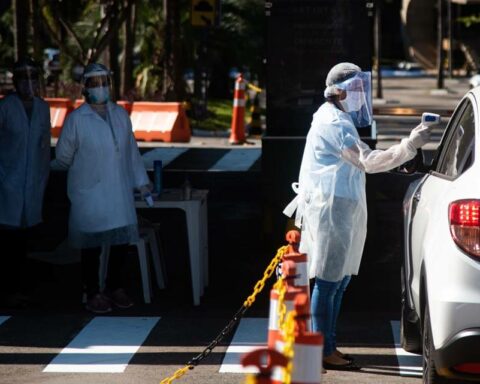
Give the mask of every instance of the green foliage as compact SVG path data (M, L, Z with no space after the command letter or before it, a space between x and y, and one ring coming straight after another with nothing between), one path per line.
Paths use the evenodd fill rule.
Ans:
M208 102L208 118L204 120L200 121L193 120L192 124L194 128L198 128L203 130L216 131L225 131L229 129L231 125L232 113L232 100L226 99L210 99Z
M228 75L230 68L236 67L242 70L248 70L262 83L262 63L264 48L263 36L264 32L264 0L221 0L221 12L220 25L206 32L191 26L190 17L191 0L178 0L173 4L180 10L180 53L175 62L176 67L183 73L187 69L193 69L197 64L197 52L203 32L208 35L208 67L210 75L210 96L225 97L230 100L233 81ZM80 51L86 52L93 47L101 18L101 7L105 0L38 0L43 17L50 27L50 31L34 37L40 40L42 48L57 48L56 38L65 49L61 50L60 57L63 70L60 81L65 84L72 81L72 69L78 60L67 54L65 50L79 54ZM136 33L134 49L134 64L133 74L138 85L137 94L143 98L160 98L159 92L162 88L165 44L163 12L164 0L136 0ZM0 58L2 67L13 65L13 13L11 8L0 17ZM58 17L65 21L78 38L76 39L61 26ZM119 34L119 50L124 47L123 34ZM120 61L122 52L118 51Z
M0 68L12 68L14 60L14 56L13 25L13 11L11 7L4 14L0 16Z
M457 22L461 23L462 24L467 28L480 23L480 14L478 15L471 15L463 17L457 18Z

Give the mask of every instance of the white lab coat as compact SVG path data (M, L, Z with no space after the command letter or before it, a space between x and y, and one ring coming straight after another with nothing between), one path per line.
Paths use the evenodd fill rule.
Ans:
M15 92L7 96L0 101L0 225L5 225L11 227L30 227L42 222L42 210L44 194L49 174L50 150L50 112L48 103L36 96L33 101L32 115L30 122L21 100Z
M299 183L294 185L294 190L298 195L287 207L284 212L290 218L296 210L296 224L302 231L300 250L308 255L310 279L316 277L329 281L340 281L344 276L358 274L362 254L366 236L367 216L365 185L365 172L372 173L385 171L396 167L413 158L417 149L406 139L384 151L380 150L372 150L361 140L349 114L337 109L333 104L324 103L314 115L311 127L308 133L300 171Z
M125 109L109 101L107 108L107 123L86 103L68 115L62 130L56 149L55 165L68 170L67 191L71 204L69 223L69 237L72 245L79 248L94 247L106 244L114 245L134 242L138 239L137 222L134 199L134 189L150 183L132 131L131 121Z

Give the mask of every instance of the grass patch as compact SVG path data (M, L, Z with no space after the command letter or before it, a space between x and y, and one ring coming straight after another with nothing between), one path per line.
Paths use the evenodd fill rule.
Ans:
M211 131L227 131L229 128L230 130L233 107L233 101L226 99L209 99L207 106L208 111L208 115L207 119L203 120L199 120L193 119L191 121L193 127L199 129Z

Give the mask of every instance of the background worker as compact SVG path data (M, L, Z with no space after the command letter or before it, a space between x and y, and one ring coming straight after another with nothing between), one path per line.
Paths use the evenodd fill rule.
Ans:
M21 306L27 303L28 299L25 295L26 257L28 240L34 229L42 220L42 211L44 194L49 174L50 150L50 114L49 105L38 96L38 88L39 68L31 58L23 58L15 63L13 69L13 81L16 92L9 94L0 101L0 242L4 251L0 256L0 303L6 306L13 307Z
M68 194L71 204L69 223L69 239L73 247L81 248L82 274L84 289L87 294L86 309L96 313L105 313L112 310L111 303L120 308L129 308L133 303L124 290L124 261L130 244L138 241L138 229L134 198L134 188L147 192L150 183L132 131L131 121L125 109L110 101L111 89L111 79L110 72L103 64L91 63L85 68L82 79L83 85L83 92L86 102L67 117L57 145L55 162L58 167L68 170ZM109 264L107 270L105 294L100 292L98 275L100 255L103 247L110 247Z
M420 125L413 129L409 137L386 150L372 150L360 139L356 128L372 125L371 84L370 72L362 72L358 66L350 63L340 63L333 67L327 74L325 96L327 101L315 112L307 138L300 171L299 182L294 188L298 194L294 201L283 211L290 217L296 209L296 225L302 229L300 250L309 256L309 277L315 279L312 296L312 314L313 330L322 332L325 336L324 355L324 367L328 369L350 370L358 368L352 360L336 349L336 324L343 295L352 275L358 274L366 236L367 214L365 183L365 173L383 172L395 168L415 157L417 150L429 140L431 127Z

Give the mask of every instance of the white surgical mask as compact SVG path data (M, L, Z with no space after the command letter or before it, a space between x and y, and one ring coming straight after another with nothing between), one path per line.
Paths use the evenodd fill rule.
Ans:
M342 106L346 112L355 112L360 110L365 102L365 97L363 93L364 92L347 91L347 94L345 99L344 100L340 100L340 102Z
M88 98L90 103L95 104L103 104L109 101L110 99L110 95L109 88L107 87L95 87L93 88L87 88L86 90L88 94Z

